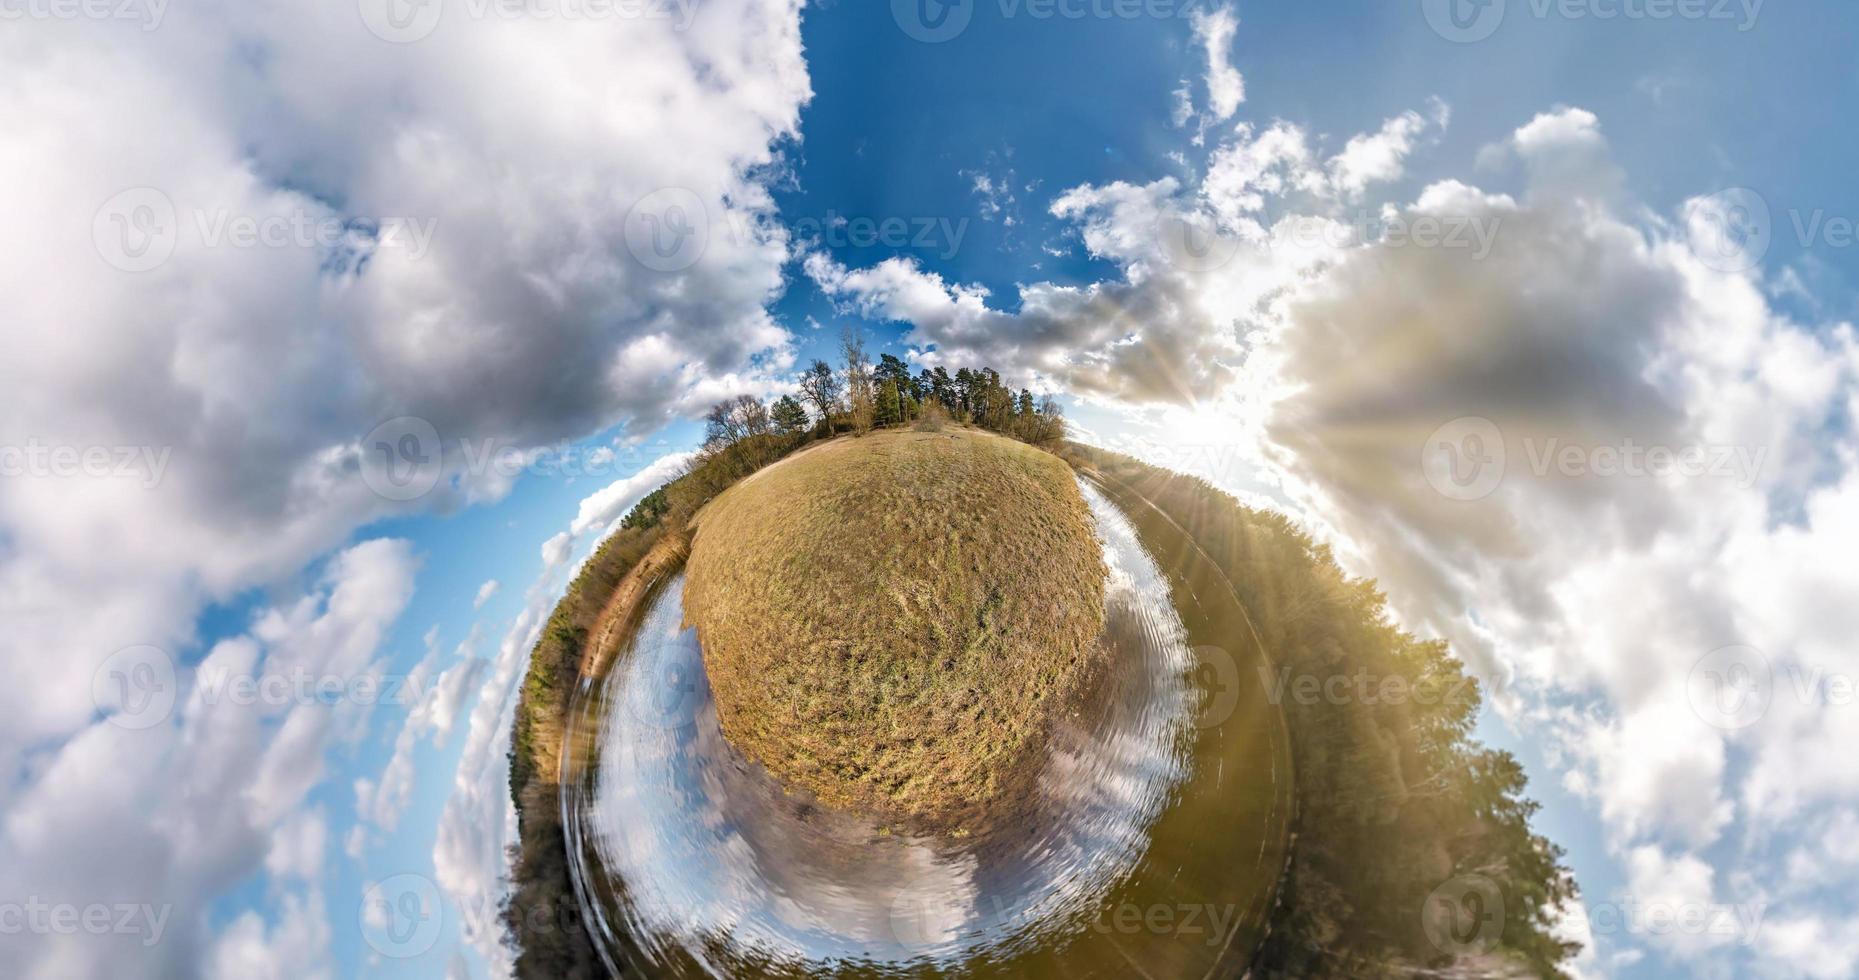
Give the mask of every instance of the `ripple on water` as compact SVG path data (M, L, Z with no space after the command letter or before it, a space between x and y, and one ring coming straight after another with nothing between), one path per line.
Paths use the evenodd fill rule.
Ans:
M1049 745L1049 757L1024 818L962 840L892 834L876 822L788 797L764 771L732 749L720 733L694 630L682 629L682 574L658 592L600 689L573 714L596 735L587 779L565 790L564 812L579 889L594 897L595 928L610 962L632 960L655 975L705 972L731 976L749 965L770 973L815 973L834 966L883 974L927 966L944 970L980 958L1001 962L1061 931L1076 931L1148 849L1150 830L1189 772L1194 737L1188 676L1195 662L1164 578L1127 519L1092 486L1080 483L1095 518L1109 573L1106 585L1106 640L1112 653L1095 717L1062 719Z

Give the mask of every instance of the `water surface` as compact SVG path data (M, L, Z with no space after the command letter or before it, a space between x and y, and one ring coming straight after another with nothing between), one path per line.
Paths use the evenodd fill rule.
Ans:
M1233 625L1204 609L1193 550L1169 546L1178 567L1165 572L1144 548L1144 536L1166 537L1167 527L1141 531L1095 487L1083 484L1110 572L1106 588L1107 677L1095 708L1059 722L1032 800L1021 819L966 838L899 835L878 823L785 794L761 768L735 751L720 734L694 631L682 629L682 575L660 587L606 678L580 692L572 705L569 745L579 745L562 799L576 883L608 965L652 976L1121 976L1237 976L1258 938L1282 862L1288 781L1280 721L1244 657L1206 646L1208 624Z

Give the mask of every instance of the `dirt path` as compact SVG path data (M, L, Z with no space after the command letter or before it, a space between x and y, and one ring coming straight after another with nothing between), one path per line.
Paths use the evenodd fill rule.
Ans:
M579 673L580 678L598 678L610 665L619 643L640 611L644 599L655 585L682 565L689 553L690 532L686 530L668 531L623 578L613 591L595 622L592 641L583 652Z

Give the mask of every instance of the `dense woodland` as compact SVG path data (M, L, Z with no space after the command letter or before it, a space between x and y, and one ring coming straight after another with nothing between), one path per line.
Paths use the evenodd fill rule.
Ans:
M1470 735L1481 701L1479 686L1441 641L1423 641L1394 627L1375 582L1346 576L1330 554L1279 513L1248 508L1208 483L1093 447L1067 444L1062 454L1112 488L1131 491L1159 507L1226 574L1247 611L1275 668L1298 676L1400 678L1412 689L1436 692L1430 697L1278 699L1287 715L1296 773L1297 837L1270 936L1253 963L1254 977L1410 977L1454 964L1425 936L1421 915L1434 889L1468 874L1490 879L1502 893L1503 924L1496 948L1474 962L1457 962L1453 976L1565 976L1559 965L1577 950L1552 936L1553 910L1576 896L1560 848L1530 829L1537 804L1524 797L1524 770L1510 754L1485 748Z
M1068 441L1057 405L1007 388L994 370L910 371L894 356L869 364L858 336L847 333L840 368L816 361L797 380L801 397L783 396L769 405L746 395L719 403L709 414L706 444L684 474L642 499L592 555L542 630L519 701L511 753L511 793L520 819L520 844L512 848L512 892L504 913L519 978L598 977L603 971L579 920L560 823L558 776L561 726L589 632L615 585L666 535L683 535L690 515L733 483L813 441L892 425L972 424L1048 447L1085 471L1148 498L1191 536L1232 582L1277 666L1301 674L1394 677L1456 693L1424 703L1284 699L1297 776L1297 835L1270 935L1251 966L1255 977L1413 977L1453 965L1422 932L1422 911L1432 890L1459 875L1479 874L1502 887L1505 913L1500 945L1481 962L1456 964L1465 974L1563 976L1560 966L1576 949L1551 935L1553 911L1575 894L1560 848L1533 832L1522 767L1509 754L1486 749L1470 736L1479 706L1478 688L1442 643L1418 640L1393 626L1374 582L1347 578L1329 554L1279 514L1247 508L1207 483Z

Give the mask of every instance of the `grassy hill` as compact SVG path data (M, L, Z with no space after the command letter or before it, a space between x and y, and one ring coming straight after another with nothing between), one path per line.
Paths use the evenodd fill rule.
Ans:
M1049 453L975 429L891 431L821 444L750 477L720 496L699 515L684 594L687 614L699 631L724 733L786 784L810 791L824 803L960 826L1023 786L1053 717L1080 696L1100 660L1105 569L1088 511L1067 465Z

